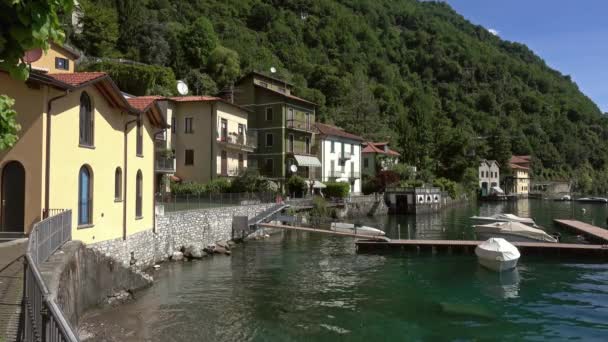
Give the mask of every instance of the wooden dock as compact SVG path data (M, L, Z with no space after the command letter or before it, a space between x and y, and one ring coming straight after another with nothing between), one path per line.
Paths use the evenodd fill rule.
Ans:
M394 240L384 241L358 240L356 243L358 251L365 252L373 252L395 250L438 253L443 252L458 254L473 254L476 246L484 241L464 240ZM512 242L524 255L536 254L549 255L595 256L604 259L608 259L608 245L573 244L559 243L523 242Z
M583 222L575 220L568 220L556 219L553 221L561 227L566 228L572 230L589 238L595 242L604 243L608 242L608 230Z
M352 237L374 241L382 241L386 242L391 240L384 236L378 236L376 237L368 235L347 233L334 231L326 229L322 229L306 227L294 226L275 224L260 223L256 226L263 228L268 228L290 230L304 232L325 234L346 237Z

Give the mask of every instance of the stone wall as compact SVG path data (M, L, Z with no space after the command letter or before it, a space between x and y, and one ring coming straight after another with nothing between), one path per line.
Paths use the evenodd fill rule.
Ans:
M162 213L162 210L157 210L155 229L141 232L128 236L126 240L117 239L86 245L121 262L125 265L133 265L140 269L148 267L157 262L167 259L175 250L179 250L182 246L193 245L200 248L220 240L228 240L232 238L232 216L247 216L251 218L257 214L273 206L275 204L261 204L257 205L228 207Z
M339 213L341 217L353 218L365 216L373 216L384 215L388 214L388 209L385 203L384 199L382 195L368 195L364 196L353 196L346 202L345 207L343 213Z
M138 271L130 269L110 258L90 248L86 248L81 241L69 241L50 257L48 261L39 266L40 271L52 298L54 298L73 327L77 327L80 318L86 310L105 303L119 293L131 292L148 286L153 281L150 277Z

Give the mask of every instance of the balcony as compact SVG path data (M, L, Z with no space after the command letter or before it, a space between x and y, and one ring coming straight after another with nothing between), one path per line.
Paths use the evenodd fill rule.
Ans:
M347 175L346 171L334 170L330 170L329 173L328 177L331 178L345 178Z
M286 124L287 128L311 133L314 132L314 123L310 121L299 120L293 119L288 119L287 121L286 119Z
M244 166L242 167L235 167L221 170L219 174L218 175L222 177L236 177L240 175L246 168Z
M227 135L221 135L217 138L217 142L227 147L250 152L253 152L257 146L257 134L250 133L244 134L231 133Z
M352 155L350 151L342 151L342 152L339 158L340 159L345 161L346 160L350 160L352 157Z
M155 172L162 173L174 173L176 168L175 158L171 157L168 157L158 153L155 156Z
M361 177L361 176L360 172L351 172L348 174L348 178L352 180L356 179L360 179Z

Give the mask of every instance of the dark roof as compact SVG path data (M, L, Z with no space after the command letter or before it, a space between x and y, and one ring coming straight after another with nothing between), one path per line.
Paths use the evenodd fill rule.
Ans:
M316 103L312 102L296 96L284 93L265 87L256 84L255 87L266 90L273 93L287 98L290 99L298 101L311 105L316 106Z
M334 126L320 123L316 123L316 126L320 133L321 134L327 136L336 136L358 141L362 141L365 140L361 137L351 133L345 131L341 128Z
M291 83L286 81L272 76L267 76L269 75L256 71L251 71L243 76L238 80L234 84L239 84L244 80L251 76L255 75L263 77L280 83L285 84L289 86L294 87L295 86Z
M200 96L182 96L172 97L166 98L175 102L220 102L237 108L244 111L249 112L253 112L253 110L249 109L228 101L223 98L213 96L204 95Z

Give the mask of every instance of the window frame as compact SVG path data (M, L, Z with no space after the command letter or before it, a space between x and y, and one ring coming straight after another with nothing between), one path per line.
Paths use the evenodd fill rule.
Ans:
M184 165L186 166L190 166L194 165L194 150L192 149L185 149L184 152ZM191 158L189 158L188 158L188 154L191 153ZM190 159L190 163L189 160L189 159Z
M62 70L69 71L70 65L70 60L66 58L56 56L55 59L55 68L59 70ZM60 67L59 63L58 63L59 61L63 61L63 67Z
M331 143L330 146L330 153L335 153L335 143L332 139L330 142Z
M90 167L86 164L81 166L78 173L78 195L77 224L77 228L87 228L93 226L93 189L94 191L93 182L93 173ZM83 175L86 171L87 183L87 187L86 198L87 199L83 200ZM86 202L86 221L84 220L83 215L84 213L83 206Z
M268 147L273 147L274 145L274 134L272 133L266 133L265 138L265 146ZM269 139L270 137L270 144L268 144Z
M136 156L139 157L143 157L143 124L141 120L138 120L136 127Z
M294 134L288 134L288 152L292 153L294 152L295 144L295 138Z
M122 169L118 166L115 170L115 178L114 197L114 201L117 202L122 202L123 195L122 192Z
M79 146L82 147L90 148L94 147L94 140L95 136L94 131L94 110L91 98L86 91L83 91L80 96L79 113ZM86 100L86 104L82 102Z
M193 126L193 117L185 117L184 120L184 134L192 134L194 133Z
M266 107L265 110L265 121L273 121L274 117L274 112L273 107ZM270 117L269 115L270 112Z
M135 219L139 219L143 218L143 175L141 171L142 170L138 170L136 175L135 204Z

